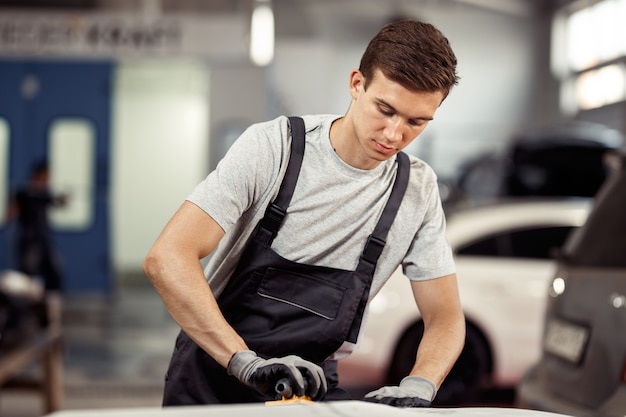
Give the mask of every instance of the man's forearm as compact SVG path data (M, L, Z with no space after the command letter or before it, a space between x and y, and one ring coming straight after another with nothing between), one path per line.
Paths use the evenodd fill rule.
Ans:
M226 367L230 359L235 352L248 349L244 341L225 320L204 275L200 260L212 252L224 234L219 224L193 203L185 202L168 223L145 258L143 264L144 271L163 300L169 312L189 337L193 339L197 344L222 365Z
M162 299L170 314L187 334L192 339L219 363L225 367L232 356L235 352L248 349L244 341L225 320L220 310L216 300L204 276L199 262L192 267L181 265L171 259L167 262L159 261L157 257L148 256L144 264L144 270Z
M410 374L424 377L430 380L439 388L445 378L456 361L463 348L465 337L465 323L463 315L456 311L441 313L425 324L424 334L417 353L415 364Z

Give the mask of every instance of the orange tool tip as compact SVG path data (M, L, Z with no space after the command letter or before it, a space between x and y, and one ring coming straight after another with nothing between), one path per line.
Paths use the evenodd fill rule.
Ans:
M294 396L288 399L284 397L282 399L278 400L269 401L265 402L265 405L282 405L298 403L311 403L313 402L311 398L311 397L305 395L303 396Z

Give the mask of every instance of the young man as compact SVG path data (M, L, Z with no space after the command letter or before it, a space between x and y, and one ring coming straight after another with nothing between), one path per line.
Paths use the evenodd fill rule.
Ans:
M345 116L304 116L305 151L297 151L299 122L285 117L251 126L232 147L213 173L200 183L167 224L145 260L143 268L181 328L166 380L163 405L182 405L262 401L273 399L286 380L294 394L321 400L350 399L346 392L339 388L335 362L354 348L366 304L401 264L426 325L413 370L398 386L384 387L367 395L366 400L401 406L428 406L460 353L465 329L451 251L445 239L445 222L434 172L424 162L401 153L426 127L457 80L456 59L446 38L431 25L415 21L400 21L385 26L369 43L358 70L352 70L349 80L351 103ZM292 171L288 164L298 160L297 154L302 158L300 172ZM211 253L211 259L203 273L200 260ZM404 178L408 185L394 186Z

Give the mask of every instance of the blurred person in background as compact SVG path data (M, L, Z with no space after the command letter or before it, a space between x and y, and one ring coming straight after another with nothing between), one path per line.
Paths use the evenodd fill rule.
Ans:
M28 182L22 187L18 189L12 197L9 215L12 219L16 218L18 223L17 242L17 266L18 270L32 277L38 277L42 279L46 291L60 292L63 287L60 259L54 246L48 215L49 208L55 206L64 206L68 200L65 194L55 195L49 188L49 168L47 162L43 161L33 165Z
M317 115L294 119L282 116L247 128L217 167L200 183L169 221L144 260L143 268L181 329L166 377L163 406L267 401L274 399L281 382L286 380L293 394L319 400L343 400L351 397L338 386L337 360L354 350L366 306L400 264L409 280L426 327L412 371L398 386L383 387L366 395L364 400L404 407L428 406L463 348L465 329L452 254L445 237L445 221L434 171L420 159L401 152L424 130L458 79L455 56L445 36L431 24L408 20L386 24L370 42L357 69L351 71L349 78L350 105L345 115ZM304 149L299 173L288 170L297 153L299 120L304 121ZM199 260L212 255L204 271ZM405 182L398 194L394 184ZM386 211L387 202L398 207ZM378 226L389 231L377 234Z

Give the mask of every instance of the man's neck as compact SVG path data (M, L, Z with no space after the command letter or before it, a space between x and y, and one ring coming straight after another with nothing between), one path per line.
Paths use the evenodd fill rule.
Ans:
M330 138L330 143L336 154L347 164L358 169L373 169L381 163L367 157L363 153L360 147L356 134L352 128L350 120L345 116L334 121L331 126L329 134Z

